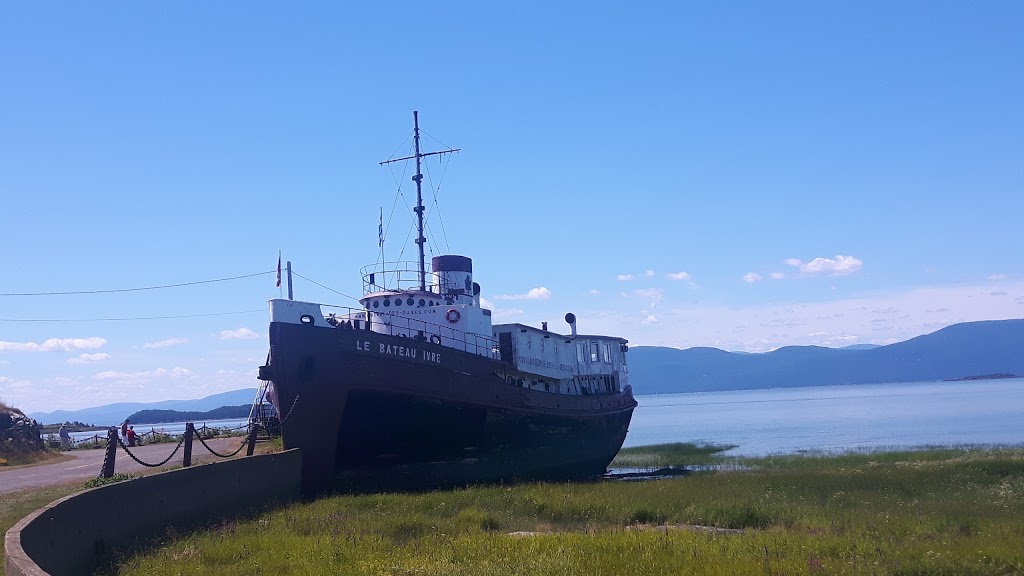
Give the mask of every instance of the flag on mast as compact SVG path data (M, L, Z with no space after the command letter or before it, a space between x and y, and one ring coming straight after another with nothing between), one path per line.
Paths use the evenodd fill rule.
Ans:
M379 235L379 247L382 248L384 240L383 227L383 216L382 205L380 208Z
M279 250L279 257L276 270L277 274L276 279L276 287L281 287L281 278L282 274L281 263L281 253Z

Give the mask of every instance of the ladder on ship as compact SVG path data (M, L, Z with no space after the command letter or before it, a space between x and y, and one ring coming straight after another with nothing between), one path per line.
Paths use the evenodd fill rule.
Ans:
M279 416L275 408L267 399L267 394L272 382L270 381L261 380L260 385L250 411L249 420L250 427L255 427L257 435L257 440L267 440L280 435L280 421Z

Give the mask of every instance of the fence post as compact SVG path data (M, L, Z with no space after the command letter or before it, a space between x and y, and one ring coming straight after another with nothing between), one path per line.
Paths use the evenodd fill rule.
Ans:
M249 431L247 442L248 444L246 452L246 456L251 456L254 454L254 450L256 442L256 426L250 424Z
M114 473L116 453L118 440L118 434L117 429L112 427L108 430L107 437L107 443L101 473L102 478L108 478L112 477Z
M189 422L186 425L184 436L184 446L183 467L189 467L191 464L194 427L193 423Z

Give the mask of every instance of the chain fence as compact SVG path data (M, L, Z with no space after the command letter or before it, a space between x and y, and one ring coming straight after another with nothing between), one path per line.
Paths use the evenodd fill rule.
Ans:
M128 448L118 436L117 443L133 461L143 466L153 468L161 467L171 460L185 441L185 436L183 436L169 456L159 463L155 464L148 463L142 460L134 454Z
M255 440L256 426L250 423L230 429L218 429L203 427L203 431L215 430L227 432L238 431L248 428L248 432L235 450L229 453L221 453L210 446L193 424L189 423L174 449L165 459L158 463L150 463L143 460L131 451L115 431L111 430L107 439L107 452L100 475L107 478L113 475L114 461L114 455L118 445L134 461L140 465L150 468L157 468L166 465L176 455L183 445L186 445L183 465L188 467L191 463L191 440L197 439L213 456L226 459L236 457L247 445L250 449L247 455L252 455L252 449Z
M202 436L197 434L196 437L203 446L211 453L216 456L223 458L230 458L238 454L241 450L243 448L247 446L249 442L242 442L237 449L233 452L229 454L222 454L216 451L206 443Z

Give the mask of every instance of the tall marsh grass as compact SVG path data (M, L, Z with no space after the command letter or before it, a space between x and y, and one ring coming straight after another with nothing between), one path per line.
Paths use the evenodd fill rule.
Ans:
M476 487L427 493L335 496L274 511L247 522L227 525L173 539L154 551L128 558L112 570L120 574L437 574L447 575L536 574L1003 574L1024 572L1024 449L934 449L922 451L744 459L745 471L700 474L643 483L605 482ZM740 529L733 532L701 530L693 525Z

